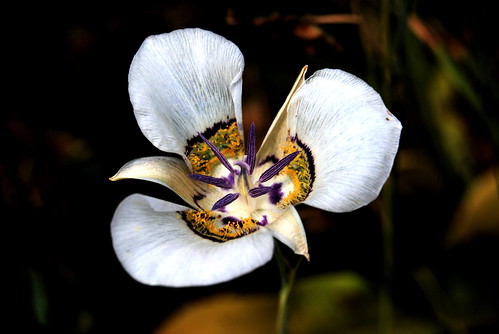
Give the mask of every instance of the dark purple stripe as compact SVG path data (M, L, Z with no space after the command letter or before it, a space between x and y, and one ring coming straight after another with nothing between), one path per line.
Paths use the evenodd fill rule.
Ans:
M271 204L275 205L280 201L281 201L284 195L282 191L282 183L274 183L271 188L271 190L268 197Z

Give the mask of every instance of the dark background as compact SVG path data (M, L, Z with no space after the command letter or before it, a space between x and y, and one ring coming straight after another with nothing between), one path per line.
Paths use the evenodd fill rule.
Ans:
M311 262L300 265L298 281L318 274L351 271L363 278L375 295L387 296L394 319L403 316L425 320L438 333L495 333L499 327L498 255L499 207L497 196L497 153L499 146L497 65L499 53L495 15L487 1L460 2L448 1L312 1L282 6L250 3L199 2L95 3L79 1L60 3L20 3L2 8L3 99L0 113L1 141L0 165L3 268L2 300L8 333L151 333L164 319L189 302L230 290L240 293L276 293L279 288L279 275L275 261L244 277L212 287L175 289L143 286L129 277L119 264L112 249L109 226L114 209L125 196L137 192L177 201L173 193L154 185L130 181L112 183L107 179L130 159L161 154L142 135L136 123L127 92L127 74L132 57L146 36L186 27L200 27L221 34L239 46L246 58L243 97L246 124L254 120L261 140L303 65L309 64L309 75L322 68L340 68L361 77L380 92L389 108L404 125L400 149L393 174L381 198L365 208L346 214L327 213L299 206L311 246ZM330 14L349 14L345 20Z

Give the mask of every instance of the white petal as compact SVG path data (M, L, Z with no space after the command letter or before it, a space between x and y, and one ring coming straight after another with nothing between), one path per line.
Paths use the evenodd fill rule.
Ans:
M180 217L179 212L188 208L141 195L136 194L128 197L120 203L114 215L111 226L114 247L119 260L130 275L140 282L151 285L159 285L175 287L209 285L226 281L250 272L256 268L263 265L271 259L273 252L273 240L272 235L268 230L263 229L246 236L221 243L202 238L193 232Z
M378 93L363 81L348 73L338 70L325 69L317 72L304 83L292 98L288 110L290 132L292 136L296 135L301 142L307 145L313 158L315 170L315 179L311 193L304 203L329 211L341 212L354 210L369 203L377 197L391 170L398 147L401 129L401 124L387 109Z
M183 156L188 140L216 124L236 118L241 132L241 94L244 59L236 45L222 37L213 33L199 29L184 29L165 34L151 36L146 39L133 59L129 74L129 91L136 118L143 133L156 147L164 151L177 153Z
M307 239L302 222L298 213L294 207L290 206L278 219L265 227L267 229L271 230L275 238L277 239L289 247L297 254L302 255L309 259Z

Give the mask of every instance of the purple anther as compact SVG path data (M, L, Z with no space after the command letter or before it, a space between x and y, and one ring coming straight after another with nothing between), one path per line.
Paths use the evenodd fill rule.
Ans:
M193 179L199 181L216 186L222 188L226 189L230 189L232 188L234 184L234 180L229 178L217 178L205 175L199 174L189 174L188 176Z
M271 179L275 176L285 167L294 160L296 156L301 152L297 151L296 151L284 157L277 162L272 166L262 173L259 179L259 182L265 182Z
M239 197L239 193L231 193L226 195L220 199L212 206L212 210L217 210L224 207L233 202Z
M250 189L248 193L249 193L250 196L254 198L264 195L268 193L272 190L272 187L270 186L264 186L260 185L260 186Z
M199 134L199 135L206 143L217 157L222 164L234 175L235 171L227 159L216 146L212 143L200 133Z
M250 127L249 135L248 135L247 156L246 161L248 165L249 165L248 174L251 175L255 166L256 158L256 135L255 126L253 122Z

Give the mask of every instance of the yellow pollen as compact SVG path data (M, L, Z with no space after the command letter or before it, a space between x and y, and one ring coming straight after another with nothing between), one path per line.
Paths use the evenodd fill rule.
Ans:
M237 122L234 121L224 127L219 129L215 134L207 139L216 146L227 159L237 159L243 156L243 143L237 126ZM206 143L200 139L200 141L194 144L186 153L187 158L190 160L193 168L193 173L207 175L212 175L213 169L221 163Z
M287 196L277 203L278 207L283 209L289 205L295 205L305 200L311 189L311 177L309 164L307 156L304 150L300 148L296 142L292 141L289 136L286 143L280 147L283 151L283 157L296 151L300 151L300 154L288 165L280 172L287 175L293 184L293 190L288 193Z
M257 220L250 218L239 219L229 218L222 219L221 215L217 214L212 211L202 210L204 211L189 210L181 213L181 216L190 228L199 235L208 239L220 242L224 242L233 239L252 233L259 229L258 222Z

